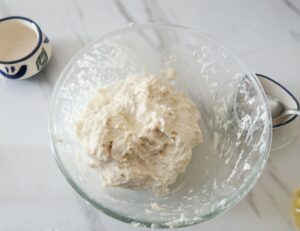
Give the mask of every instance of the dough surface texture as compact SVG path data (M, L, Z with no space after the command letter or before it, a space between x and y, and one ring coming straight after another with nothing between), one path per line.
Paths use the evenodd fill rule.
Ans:
M199 126L200 114L194 103L188 97L176 90L170 79L175 78L175 72L170 70L159 75L130 76L125 80L103 89L99 89L94 97L89 103L76 125L76 132L85 153L92 160L89 164L100 173L102 181L105 186L116 186L150 191L158 195L168 193L168 187L175 182L178 175L184 172L192 157L192 148L202 142L202 134Z

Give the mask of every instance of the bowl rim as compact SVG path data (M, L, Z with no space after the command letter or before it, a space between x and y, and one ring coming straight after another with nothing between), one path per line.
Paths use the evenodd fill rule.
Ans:
M267 97L255 73L250 71L237 55L225 45L205 32L198 28L194 29L184 26L166 23L144 23L142 24L135 24L123 27L120 28L102 36L98 37L79 50L70 60L61 73L55 85L50 101L48 123L48 134L53 155L57 165L68 182L74 189L77 193L97 209L110 216L125 223L138 224L143 227L156 228L170 228L167 222L153 222L137 219L132 217L119 214L112 209L103 206L94 199L89 197L87 193L73 180L64 166L59 156L55 140L55 124L53 120L55 113L55 107L59 90L61 85L65 78L67 72L77 59L96 43L109 37L115 35L133 30L150 29L164 28L169 29L179 29L184 30L196 36L204 38L212 42L221 47L236 60L239 65L244 69L260 91L265 105L267 106ZM188 220L182 223L174 224L173 228L177 228L189 226L204 222L233 207L241 200L245 197L247 193L251 190L261 175L268 159L271 148L272 134L272 126L271 113L270 109L266 106L269 119L269 136L266 142L267 144L265 153L259 159L253 169L253 174L249 176L242 186L242 187L231 194L226 200L224 204L216 206L214 210L204 215L200 215L198 219Z

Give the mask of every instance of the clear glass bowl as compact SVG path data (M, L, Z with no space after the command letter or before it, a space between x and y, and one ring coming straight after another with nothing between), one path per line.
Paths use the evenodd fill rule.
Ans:
M62 73L55 87L51 102L49 125L50 139L57 163L67 180L78 193L98 209L111 216L128 223L158 228L187 226L205 221L233 206L244 197L258 179L267 160L270 149L272 130L271 118L265 95L255 75L248 70L235 55L221 44L203 33L180 26L160 24L131 25L110 33L94 41L84 48L71 60ZM194 149L192 159L185 173L180 175L175 183L171 187L171 192L168 196L158 197L147 192L118 188L103 188L97 171L80 163L77 159L83 152L75 134L74 124L78 119L83 109L98 88L104 87L124 79L131 73L158 73L170 66L178 72L176 85L179 91L185 92L196 104L202 116L200 123L204 137L204 143Z

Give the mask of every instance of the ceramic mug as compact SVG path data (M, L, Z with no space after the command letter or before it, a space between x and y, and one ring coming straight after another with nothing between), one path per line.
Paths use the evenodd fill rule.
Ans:
M299 120L297 115L286 115L287 118L283 118L282 123L278 122L276 126L273 126L272 150L273 151L278 150L286 146L292 142L297 136L299 132ZM300 105L298 101L294 95L286 88L282 85L273 79L264 75L260 74L256 74L266 94L274 97L280 101L285 107L291 109L300 110Z
M30 19L18 16L13 16L0 19L0 76L11 79L26 79L35 75L45 68L49 61L52 53L52 48L47 37L36 23Z

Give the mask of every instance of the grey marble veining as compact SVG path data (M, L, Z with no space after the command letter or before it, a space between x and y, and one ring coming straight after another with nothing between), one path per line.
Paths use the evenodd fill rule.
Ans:
M300 9L299 2L297 6L297 3L295 1L291 0L283 0L284 3L294 12L300 17Z
M55 83L64 67L76 52L92 40L111 31L131 23L157 22L179 24L204 30L233 49L252 70L272 76L285 85L300 99L300 71L299 67L300 55L300 0L258 0L248 1L230 0L226 1L212 0L163 1L153 0L92 0L40 1L0 0L0 16L21 15L34 19L48 35L53 45L53 57L48 67L36 77L26 81L15 81L0 79L0 201L0 230L10 231L19 230L58 231L81 230L96 231L125 230L146 230L141 228L136 228L113 219L101 213L87 203L69 186L56 166L49 146L47 130L48 108L49 102ZM241 230L276 231L293 231L293 226L290 214L290 201L292 192L300 186L300 157L299 152L300 136L295 141L283 150L271 153L267 166L258 182L247 196L234 208L210 221L180 230L198 231L207 230L215 231L220 230L237 231Z
M123 4L121 0L114 0L114 2L116 6L120 13L128 23L135 22L135 20L129 13Z

